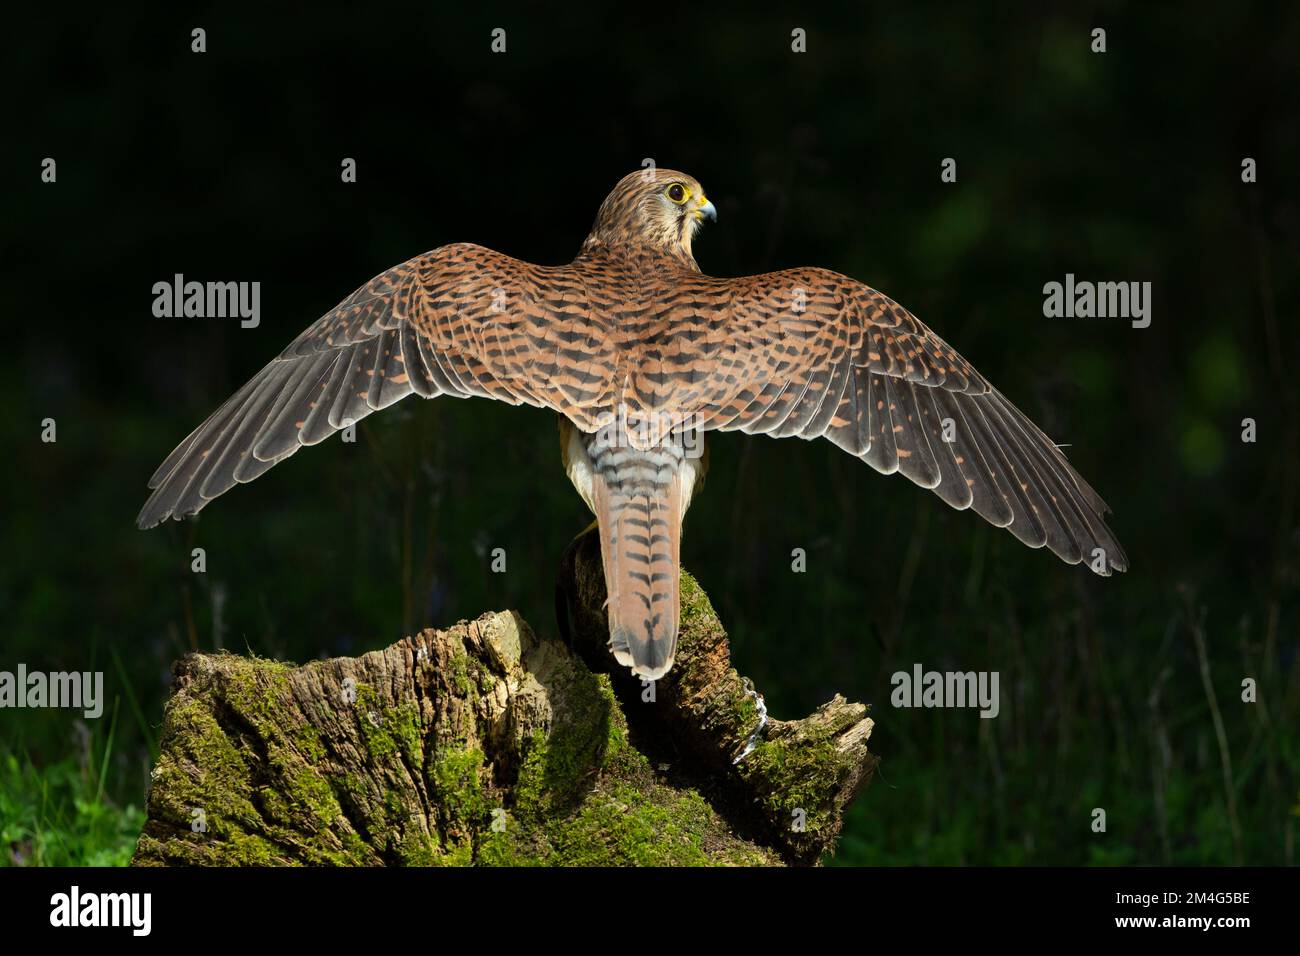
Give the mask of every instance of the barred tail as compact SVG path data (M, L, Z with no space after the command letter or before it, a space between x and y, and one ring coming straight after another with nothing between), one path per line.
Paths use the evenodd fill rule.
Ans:
M679 577L681 509L680 483L674 480L665 486L642 487L629 492L611 489L601 481L597 483L595 501L608 595L608 615L611 648L616 660L643 678L656 681L672 667L677 643L679 620Z

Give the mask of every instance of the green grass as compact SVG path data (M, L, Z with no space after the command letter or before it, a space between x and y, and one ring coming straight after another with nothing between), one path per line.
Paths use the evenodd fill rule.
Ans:
M37 764L26 750L0 749L0 863L10 866L127 866L145 818L142 808L134 802L118 802L109 795L108 786L115 758L123 755L114 751L116 713L104 730L86 732L84 722L73 725L83 728L76 751L51 763Z

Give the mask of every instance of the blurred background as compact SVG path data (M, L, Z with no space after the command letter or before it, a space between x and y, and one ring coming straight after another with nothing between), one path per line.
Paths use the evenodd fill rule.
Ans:
M314 319L383 269L448 241L473 241L542 264L569 261L611 185L647 157L700 178L721 215L694 247L703 271L724 277L800 265L826 266L881 288L933 327L1054 438L1109 503L1133 570L1103 581L820 443L713 435L711 473L686 522L682 560L707 590L731 634L734 664L758 683L774 717L801 717L836 692L872 703L881 771L852 810L835 864L1294 864L1300 797L1298 334L1300 17L1238 3L1194 14L1179 7L1010 3L993 12L904 4L729 14L574 3L472 10L198 5L187 11L28 14L6 56L5 343L0 353L3 520L0 529L0 669L103 670L107 704L97 722L60 710L0 712L0 860L9 864L126 863L135 845L173 660L217 648L297 661L376 650L418 629L509 607L553 634L552 586L560 553L590 518L562 472L553 414L481 401L404 402L361 423L355 445L330 438L217 501L199 519L142 533L133 526L152 471L185 435ZM919 663L933 670L998 670L1002 714L890 707L890 675ZM1151 281L1154 321L1043 318L1043 285L1069 274L1089 281ZM202 281L261 281L261 320L154 318L152 285L178 274ZM57 159L57 184L39 181L44 157ZM491 573L490 551L506 549L508 573ZM1258 183L1241 182L1242 158L1258 161ZM190 52L192 28L207 30L207 53ZM340 182L342 158L357 160L357 183ZM193 547L206 549L207 573L189 571ZM957 183L940 182L943 158L957 159ZM494 27L506 29L507 53L489 52ZM807 573L791 573L792 549L807 550ZM806 30L807 53L791 52L792 29ZM57 443L40 441L44 418L56 419ZM1090 52L1095 27L1107 30L1105 54ZM1243 679L1257 681L1258 702L1242 703ZM1108 812L1104 835L1090 829L1096 807ZM1243 418L1256 421L1257 441L1242 442Z

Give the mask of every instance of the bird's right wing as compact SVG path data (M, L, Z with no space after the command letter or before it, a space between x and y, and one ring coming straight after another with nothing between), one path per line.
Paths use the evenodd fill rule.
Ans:
M410 394L426 396L482 397L557 409L582 425L606 399L601 383L586 383L556 372L577 353L589 352L600 366L607 337L593 325L581 280L565 267L537 267L471 244L454 244L418 256L377 276L309 327L184 440L157 469L148 484L153 491L136 520L141 528L192 515L236 484L251 481L278 462Z

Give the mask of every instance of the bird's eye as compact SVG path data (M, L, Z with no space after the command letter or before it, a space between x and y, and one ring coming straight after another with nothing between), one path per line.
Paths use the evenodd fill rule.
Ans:
M685 189L681 184L674 183L667 191L667 195L673 203L681 204L686 200L687 196Z

